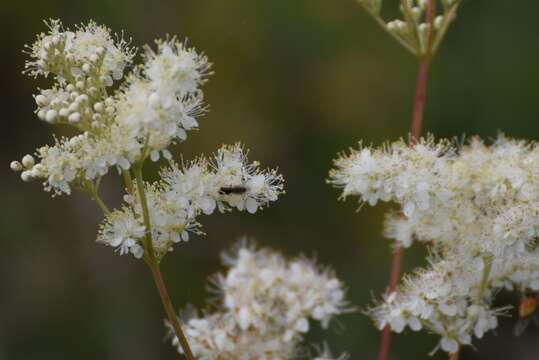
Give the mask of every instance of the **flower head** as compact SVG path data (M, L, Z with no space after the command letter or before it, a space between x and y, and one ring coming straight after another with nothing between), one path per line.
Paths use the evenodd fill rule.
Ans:
M453 353L461 345L470 344L473 336L479 338L497 326L497 316L504 310L491 307L496 288L504 288L526 292L538 288L536 263L539 262L536 239L539 227L539 152L537 144L514 140L500 136L490 147L476 137L465 144L443 140L435 142L432 136L410 145L401 140L376 149L365 148L345 154L335 161L336 168L330 172L330 183L343 189L342 197L358 196L360 201L375 205L379 200L397 203L402 211L390 213L386 218L385 235L403 246L409 246L415 241L425 243L431 252L430 267L405 278L399 290L386 296L380 305L369 311L380 330L388 324L394 332L401 332L407 327L415 331L425 328L440 335L440 348Z
M187 321L186 334L195 356L204 359L281 359L292 359L298 354L300 341L309 330L309 322L313 320L321 322L324 327L334 317L350 309L347 304L343 284L328 270L318 268L313 262L303 258L287 261L282 255L266 249L258 250L243 243L238 249L223 256L224 262L229 268L227 273L217 276L214 283L220 296L216 311L202 316L195 315ZM173 336L172 343L181 352L177 338Z

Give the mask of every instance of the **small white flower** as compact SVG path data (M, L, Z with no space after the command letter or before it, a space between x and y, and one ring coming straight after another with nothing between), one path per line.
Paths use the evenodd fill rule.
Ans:
M132 212L128 208L124 208L120 211L115 211L107 216L107 221L102 225L97 241L115 248L122 255L130 253L134 255L137 258L142 258L144 250L140 243L145 235L145 227L137 220Z

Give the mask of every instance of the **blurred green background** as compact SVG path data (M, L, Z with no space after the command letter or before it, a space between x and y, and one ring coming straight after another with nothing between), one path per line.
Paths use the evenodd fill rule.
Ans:
M166 257L163 270L176 306L202 306L207 295L205 278L221 269L219 253L245 234L292 256L301 253L317 256L321 263L331 264L350 288L349 300L363 310L384 291L389 275L390 243L381 236L383 214L388 206L365 207L358 213L356 201L337 202L338 192L324 183L336 153L356 144L360 139L373 144L407 135L416 73L415 60L388 38L353 0L278 0L72 1L49 0L45 1L4 1L0 7L1 75L0 97L2 113L0 187L2 191L0 225L0 359L18 360L35 359L176 359L180 356L164 341L163 312L149 274L142 262L120 256L94 242L100 215L96 205L79 195L52 198L36 183L24 184L8 168L9 162L52 140L51 128L36 118L32 96L37 86L46 86L47 81L30 79L20 73L24 64L23 45L33 42L36 33L46 30L41 19L57 16L69 25L93 19L133 38L134 45L141 45L167 33L189 38L190 44L205 52L214 64L215 74L204 88L211 112L201 120L201 129L174 151L188 158L213 151L221 144L242 141L251 149L251 157L269 166L278 166L286 179L287 194L269 209L255 215L235 213L202 218L207 236L195 237ZM466 1L432 68L424 128L438 136L477 134L487 138L502 130L511 136L538 140L539 48L539 1ZM335 351L349 351L354 359L375 359L379 334L368 318L360 312L344 316L327 332L315 331L309 340L319 342L324 338ZM462 359L539 359L539 332L534 328L518 339L512 336L513 319L507 317L497 331L463 352ZM425 333L408 333L396 337L392 359L423 359L434 347L438 338ZM417 246L406 254L405 270L423 264L424 250ZM117 205L119 184L111 178L104 187L106 201ZM505 300L517 304L518 298L501 294ZM440 352L433 359L445 359Z

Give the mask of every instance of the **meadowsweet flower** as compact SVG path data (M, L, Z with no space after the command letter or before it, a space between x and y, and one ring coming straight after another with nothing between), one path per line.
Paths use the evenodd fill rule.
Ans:
M155 53L150 47L146 47L145 63L127 79L127 83L118 94L116 106L117 112L117 121L124 127L135 128L140 137L147 138L147 146L152 155L153 160L159 159L159 154L173 142L186 140L187 132L199 126L196 117L204 112L203 97L199 88L204 82L209 73L210 65L205 56L199 55L192 49L186 48L183 44L173 38L167 41L156 40L159 49Z
M409 145L402 140L376 149L362 148L343 155L335 161L336 168L331 171L329 182L342 189L342 197L358 196L361 203L375 204L379 201L394 202L400 206L401 212L392 212L387 216L384 234L406 248L415 241L426 243L433 254L430 267L404 279L403 284L396 293L387 294L381 305L370 312L380 330L388 325L396 332L401 332L407 327L415 331L425 328L441 336L440 346L444 351L455 352L455 347L471 343L472 336L480 338L485 332L497 328L496 318L503 310L490 307L495 290L501 287L524 292L538 288L536 263L539 262L536 239L539 227L539 177L539 152L537 144L514 140L500 136L490 147L477 138L472 138L466 145L444 140L436 142L430 137Z
M108 86L112 85L112 79L118 80L122 78L125 67L132 61L135 51L129 47L128 43L118 36L114 39L109 29L94 22L79 26L75 30L65 29L60 20L50 20L46 23L49 28L49 33L40 33L35 43L27 48L31 59L26 64L26 71L33 76L42 75L46 76L50 73L54 74L60 82L73 82L77 79L83 80L85 75L89 73L93 75L92 80L96 80Z
M37 118L50 123L61 123L71 125L82 133L70 139L61 139L53 146L46 146L37 150L39 162L35 171L29 168L21 175L26 180L41 178L45 180L45 189L56 194L71 194L71 187L84 188L86 181L95 179L108 173L109 168L116 167L120 171L128 169L136 162L142 161L148 156L156 162L161 156L169 160L173 157L167 149L173 142L186 140L186 132L198 127L197 117L205 112L201 87L210 73L211 65L205 57L174 38L165 41L157 40L157 51L146 46L142 64L136 67L117 91L111 94L108 88L113 81L122 79L125 67L131 63L135 52L121 37L112 35L109 29L93 22L79 26L73 31L64 28L59 20L51 20L48 24L50 29L49 33L39 35L37 40L30 48L29 54L32 59L26 63L27 72L33 76L55 74L55 83L51 88L40 90L35 97Z
M256 161L250 164L247 161L247 154L243 149L242 145L238 143L232 146L223 146L216 154L213 166L219 178L221 209L225 204L230 207L235 208L241 211L245 209L250 213L254 213L260 208L276 200L278 196L282 191L282 176L278 174L276 170L264 171L259 171L259 163ZM241 191L227 191L235 188Z
M313 320L320 321L325 328L331 319L340 314L349 310L345 297L344 285L328 270L318 268L313 262L303 258L287 261L282 255L266 249L257 250L244 244L232 254L223 255L224 262L229 268L227 273L217 276L214 281L219 298L216 311L202 316L195 316L187 321L186 334L196 357L202 359L293 359L298 353L298 346L304 335L309 329L309 322ZM172 343L174 347L178 345L178 339L173 336Z
M135 53L122 38L111 34L109 29L93 22L79 26L73 31L64 28L59 20L50 20L48 33L39 35L29 52L31 60L26 63L27 72L33 76L55 74L55 84L51 88L42 90L35 96L38 118L51 123L65 123L81 131L71 138L56 139L55 144L40 147L36 153L37 161L29 154L20 161L13 161L9 166L15 171L20 171L23 181L42 179L45 189L54 195L71 194L73 189L81 190L96 198L101 178L113 167L129 178L134 164L140 165L148 158L154 161L164 158L171 164L160 172L162 180L155 183L143 183L149 219L144 219L141 188L131 189L121 210L108 212L99 234L98 241L116 248L120 254L131 254L138 258L146 254L149 239L158 259L172 249L173 244L189 240L189 233L201 234L197 217L202 214L210 215L217 207L221 212L232 209L245 210L252 213L276 200L283 191L283 178L274 170L260 170L258 162L248 163L246 152L240 144L222 147L210 161L203 158L181 167L174 163L168 147L175 142L185 140L187 132L198 127L196 116L201 115L205 110L201 88L211 73L208 59L174 37L156 41L156 49L144 46L143 63L134 68L117 91L110 93L112 81L121 79L126 66L130 64ZM152 226L144 225L147 220Z
M408 247L415 240L450 246L462 246L475 253L488 253L495 256L510 252L523 252L534 238L538 228L537 205L539 194L536 174L539 170L539 152L536 145L502 138L490 147L474 137L469 145L457 146L445 141L435 143L433 139L424 139L412 146L400 141L376 150L365 148L340 157L335 163L337 168L330 173L330 183L343 188L342 198L356 194L361 201L374 205L380 200L395 202L402 206L403 214L392 214L387 218L388 234Z
M189 163L178 165L169 149L170 145L187 139L187 132L199 127L197 117L206 111L201 87L211 73L208 59L174 37L156 41L157 50L145 45L141 64L135 66L116 90L111 90L114 80L121 80L135 53L120 36L113 36L109 29L93 22L79 26L74 30L65 29L59 20L50 20L48 33L40 34L29 50L30 59L26 64L26 73L35 76L52 74L54 83L49 89L39 89L34 97L37 117L49 123L69 125L79 133L71 137L55 138L54 144L40 147L34 156L27 154L19 161L12 161L9 168L20 173L23 181L41 179L45 189L54 195L71 194L73 190L78 190L94 199L105 215L96 240L122 255L130 254L137 259L144 259L150 269L168 314L173 313L160 270L160 262L176 243L188 241L191 233L202 234L199 215L210 215L217 209L222 212L234 209L253 213L275 201L283 191L283 177L274 170L261 170L259 162L248 163L247 153L241 144L221 147L211 159L201 157ZM300 307L292 309L280 321L292 327L286 336L280 326L273 334L259 327L256 331L246 331L256 313L245 304L237 314L225 309L210 316L191 319L187 335L194 341L193 350L203 359L213 354L243 353L245 359L283 358L294 353L296 343L309 328L308 317L328 323L331 317L341 312L344 302L341 284L328 273L319 271L310 263L297 261L289 271L288 294L274 294L284 300L286 295L294 296L305 283L309 284L312 296ZM122 208L110 210L99 194L100 181L112 168L121 173L125 185ZM159 172L160 180L153 182L144 181L142 169L146 160L158 161L163 157L170 164ZM179 337L182 333L181 326L175 326ZM178 339L174 337L173 344L178 346ZM238 359L232 355L225 355L229 359ZM275 304L266 304L269 310ZM291 305L294 299L287 297Z
M488 289L478 299L482 278L482 271L472 271L470 266L474 259L457 257L434 261L430 268L417 270L415 274L405 277L402 285L397 292L388 294L380 305L371 309L370 313L379 329L383 329L387 324L394 331L400 333L406 328L416 331L426 329L441 336L440 346L443 350L451 353L455 351L452 346L469 345L473 336L481 338L484 333L497 327L497 316L504 313L504 308L494 309L490 307L491 299L495 288L489 280Z
M247 208L236 205L252 198L255 203L254 208L262 207L275 200L283 190L283 178L273 170L259 171L259 162L249 163L239 143L233 146L224 146L218 150L216 158L231 157L220 166L212 166L208 160L200 158L182 167L174 162L160 171L161 182L145 184L149 215L152 225L152 245L158 258L162 258L175 244L189 239L189 233L202 234L197 218L200 214L211 215L217 207L223 211L234 208L241 210ZM102 228L99 241L108 244L122 243L133 240L142 245L143 236L135 238L128 233L118 234L115 229L127 223L131 223L131 219L137 219L139 228L143 226L143 210L140 202L135 200L140 195L136 192L126 197L127 207L121 212L108 215ZM226 194L222 191L238 184L245 187L245 193L237 194ZM228 166L232 158L241 160L232 166ZM261 184L253 186L252 177L256 177Z
M141 258L144 252L143 247L141 244L145 234L145 228L137 219L129 209L124 207L123 209L114 211L107 218L105 224L103 224L97 241L115 248L122 255L130 253L137 258Z

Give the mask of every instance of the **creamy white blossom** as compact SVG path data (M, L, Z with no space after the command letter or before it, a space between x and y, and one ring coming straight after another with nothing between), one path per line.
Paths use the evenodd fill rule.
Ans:
M141 138L147 139L147 146L154 160L159 159L159 152L165 149L173 142L179 140L185 140L188 131L198 127L196 117L204 112L203 97L199 87L204 83L209 73L210 64L205 56L197 54L194 49L186 48L184 44L173 38L166 41L159 40L155 42L158 48L156 52L149 47L145 48L144 64L134 72L117 96L117 120L123 127L134 128Z
M343 155L335 161L336 168L331 171L329 183L343 189L342 197L358 196L361 203L376 204L379 200L399 204L400 210L392 212L387 216L384 234L406 248L415 241L425 243L433 255L430 268L418 271L405 279L400 289L395 293L387 294L382 304L370 311L379 329L389 325L394 332L401 332L407 327L415 331L426 329L441 336L440 348L448 352L456 352L459 346L471 344L472 336L480 338L486 332L497 327L497 317L503 310L490 308L496 289L503 288L524 292L535 291L539 287L538 274L539 253L536 240L539 228L539 148L536 143L509 139L501 135L490 147L476 137L464 144L445 140L436 142L430 137L411 144L401 141L385 145L377 149L365 147Z
M215 311L202 316L195 315L187 321L185 332L194 354L199 359L247 360L264 359L294 359L299 353L299 346L304 334L309 331L309 323L314 320L326 327L332 318L350 309L347 304L343 284L328 269L321 269L308 259L300 258L288 261L281 255L265 248L259 250L243 244L232 254L223 255L224 262L229 268L227 272L216 277L214 281L219 298ZM177 338L173 335L172 344L182 351Z
M504 308L495 309L491 308L491 302L495 287L492 281L492 276L498 276L505 279L506 274L498 273L498 261L493 264L493 269L487 283L487 289L480 293L484 264L471 257L465 258L461 255L457 258L433 259L430 268L417 270L412 276L405 277L402 285L397 292L386 295L382 304L369 311L380 331L388 324L394 332L401 333L406 327L416 332L425 329L441 336L440 345L442 350L452 353L456 351L460 345L471 345L473 335L479 339L488 331L496 328L498 324L497 316L504 313Z
M283 191L283 177L274 170L262 170L258 161L249 163L242 144L224 145L209 159L201 157L189 163L176 164L169 149L171 145L187 139L187 132L199 128L197 117L206 111L201 88L211 73L207 58L174 37L156 41L156 49L145 46L141 64L135 66L123 82L114 90L110 90L114 80L121 80L135 53L120 36L113 36L109 29L93 22L79 26L74 30L65 29L59 20L50 20L48 33L39 35L36 41L29 49L30 60L26 64L26 72L34 76L52 74L54 82L50 88L40 89L34 97L37 117L47 123L70 125L77 133L71 137L54 138L54 144L39 147L34 156L27 154L19 161L12 161L9 168L20 173L23 181L42 179L45 190L55 195L72 193L76 189L94 199L105 215L97 237L98 242L113 248L115 252L144 260L151 270L161 294L165 292L159 268L160 262L176 243L188 241L191 233L202 234L199 216L212 214L216 209L223 212L235 209L254 213L275 201ZM305 260L292 263L289 268L281 260L286 281L280 294L275 293L266 308L271 312L286 299L290 305L295 301L291 297L307 284L312 292L303 295L300 308L290 309L277 328L248 330L250 326L248 303L239 314L223 305L219 312L205 318L194 318L190 321L188 334L200 359L214 359L207 354L222 354L219 358L241 359L231 354L241 353L244 359L275 359L280 355L296 353L295 345L309 328L308 318L314 318L326 325L333 316L342 312L344 303L342 284L327 271L321 271ZM99 195L101 180L112 168L121 174L125 185L124 202L120 208L111 210ZM152 183L144 180L143 167L146 160L158 161L162 156L169 164L159 172L160 178ZM196 344L199 339L209 339L211 343ZM267 252L254 252L262 259ZM255 264L263 274L261 267L265 264ZM291 327L285 334L284 325Z
M424 139L414 145L408 145L402 140L378 149L364 148L341 157L335 162L336 168L330 173L330 183L343 188L342 198L357 194L361 201L374 205L379 201L391 201L401 205L402 213L394 213L388 217L386 234L408 247L414 240L453 247L461 246L474 253L490 254L496 256L511 252L522 253L537 235L539 227L539 176L539 148L536 144L512 140L501 137L490 147L477 138L471 139L469 145L458 145L445 141L435 143L433 139Z
M85 73L96 72L96 80L108 86L112 85L112 79L118 80L122 78L125 67L131 62L135 52L120 36L111 34L110 29L91 21L86 25L82 25L73 30L65 29L60 20L50 20L46 23L49 28L49 33L40 33L35 43L27 48L31 59L26 64L27 71L33 76L42 75L46 76L50 73L54 74L61 83L67 81L72 82L76 79L83 79Z
M145 183L145 190L152 229L152 245L158 258L163 257L175 243L189 240L189 233L202 234L197 218L200 214L209 215L217 209L223 211L234 208L253 212L275 200L283 191L283 178L273 170L260 170L258 162L249 163L240 144L230 146L224 145L215 155L217 166L212 165L208 159L200 158L182 167L173 162L160 172L161 180L155 183ZM144 227L142 203L137 201L139 194L135 193L126 197L127 205L122 212L115 212L107 216L100 235L99 241L115 247L127 241L143 244L145 234L140 232L138 237L125 232L123 237L114 230L126 223L131 223L131 219L137 219L139 227ZM242 193L225 193L227 189L238 186L242 189ZM252 201L253 205L243 206L241 205Z
M36 150L37 162L32 155L25 155L21 162L13 161L10 165L12 170L21 172L23 181L42 179L45 189L55 195L72 193L73 189L83 191L96 200L101 179L112 167L123 173L129 193L124 196L125 204L120 210L109 211L101 200L97 201L106 214L97 241L115 248L121 255L131 254L137 258L147 255L150 246L159 261L176 243L189 240L189 233L201 234L197 219L200 214L210 215L216 208L222 212L233 209L253 213L275 201L283 191L283 178L274 170L260 170L258 162L248 163L246 152L240 144L221 147L211 160L201 158L180 167L173 161L169 146L177 141L185 140L187 132L198 127L196 116L201 115L205 110L201 88L211 73L211 65L207 58L174 37L156 41L156 50L145 45L142 64L135 67L115 92L111 93L109 87L113 80L121 80L126 66L130 64L135 53L120 36L113 36L109 29L93 22L79 26L74 30L65 29L59 20L50 20L48 33L39 35L36 41L29 49L30 60L26 63L27 71L33 76L55 74L52 88L41 90L35 97L38 118L51 123L61 123L73 126L79 133L69 138L55 139L55 144L42 146ZM157 162L162 156L171 164L160 172L161 180L151 183L142 181L137 187L127 184L147 158Z
M50 30L47 34L40 34L35 43L28 49L31 60L26 63L27 72L34 76L55 74L55 83L50 89L41 89L35 97L37 117L46 122L67 124L81 131L71 139L59 139L55 145L43 147L37 150L38 163L35 170L25 169L23 180L44 179L45 189L56 194L71 194L72 187L84 188L86 183L106 174L112 166L120 171L128 169L135 163L149 157L156 162L162 154L167 160L172 157L167 148L175 142L185 140L188 131L198 127L197 117L205 112L205 107L200 86L206 81L211 65L205 57L174 38L156 41L157 51L145 46L142 64L136 66L118 90L111 92L109 88L113 81L122 79L125 67L131 63L135 52L121 37L112 35L109 29L93 22L79 26L74 30L64 29L60 21L52 20L48 23Z

